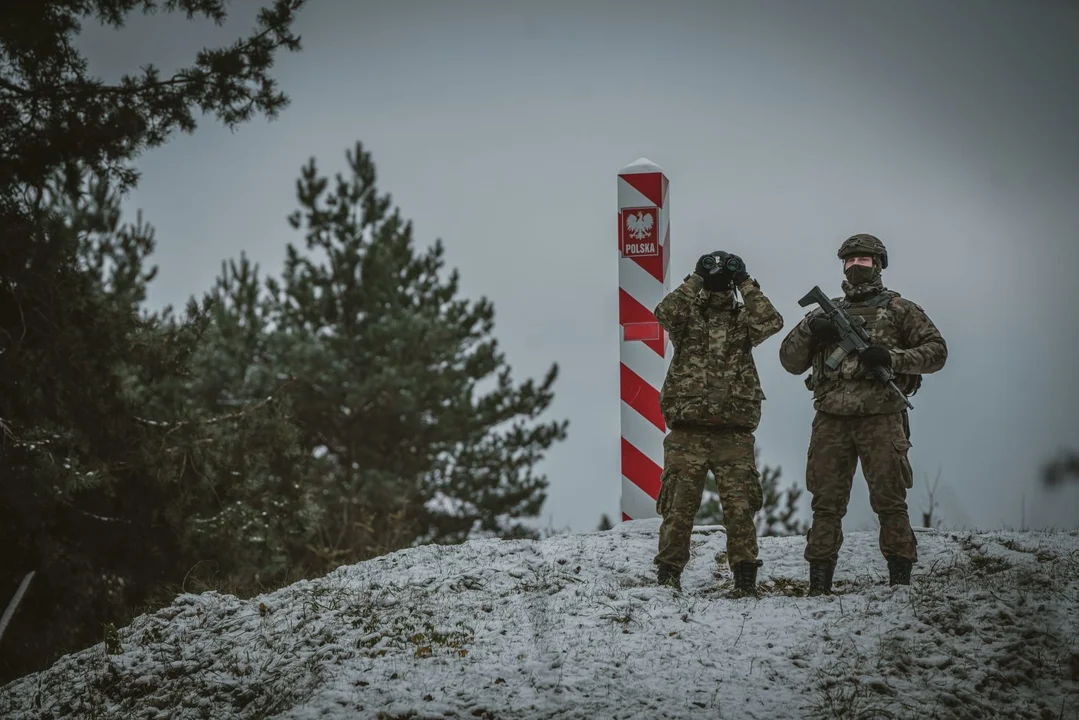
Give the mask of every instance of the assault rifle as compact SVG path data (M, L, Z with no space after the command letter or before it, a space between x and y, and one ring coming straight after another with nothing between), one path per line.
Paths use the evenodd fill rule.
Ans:
M852 352L862 353L872 343L864 327L864 320L860 317L851 318L843 309L836 306L828 296L824 294L818 286L814 286L798 303L803 307L815 302L823 311L825 316L839 332L840 338L837 348L825 359L825 365L830 369L836 369L842 361ZM907 397L894 382L895 375L889 367L876 366L873 370L874 374L903 398L907 407L913 410L913 406Z

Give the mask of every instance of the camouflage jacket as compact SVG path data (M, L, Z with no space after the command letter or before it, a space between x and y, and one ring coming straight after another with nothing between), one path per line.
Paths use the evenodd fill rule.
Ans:
M703 282L699 275L691 274L677 289L667 295L656 308L654 315L669 334L674 348L674 355L660 394L660 408L669 426L687 425L740 428L755 430L759 424L764 396L752 353L752 349L782 329L784 320L753 279L746 280L739 287L745 302L736 304L733 292L702 292Z
M845 309L852 319L861 315L871 342L889 348L897 386L910 396L921 386L921 375L935 372L943 368L948 354L946 342L938 329L919 305L884 287L879 281L856 289L844 283L844 297L832 298L836 305ZM815 307L781 341L779 354L782 366L789 372L797 375L811 369L805 385L813 392L815 409L832 414L848 416L862 416L898 412L906 409L903 399L863 367L855 352L848 355L835 370L828 369L823 362L836 346L833 342L819 346L809 331L809 319L823 312Z

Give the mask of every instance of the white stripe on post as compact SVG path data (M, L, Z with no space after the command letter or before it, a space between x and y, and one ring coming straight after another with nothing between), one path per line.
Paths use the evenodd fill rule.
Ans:
M666 359L657 355L654 351L642 342L622 342L621 363L638 375L644 378L655 377L663 377L666 371Z
M623 401L620 410L622 437L633 446L638 449L656 465L662 467L663 463L662 443L665 433L634 410L630 405Z
M658 516L655 510L656 499L649 495L624 475L621 479L622 495L622 511L632 519L638 519Z

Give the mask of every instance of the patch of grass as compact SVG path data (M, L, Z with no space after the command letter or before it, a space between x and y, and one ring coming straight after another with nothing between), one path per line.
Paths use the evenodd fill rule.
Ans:
M936 698L938 716L964 718L1012 717L1021 718L1061 718L1060 708L1079 704L1079 689L1067 686L1069 654L1075 652L1077 634L1069 620L1079 568L1054 553L1032 545L1026 547L1007 539L1000 545L1033 556L1037 563L1015 563L985 553L983 547L972 540L963 547L966 552L934 567L909 592L911 607L922 628L938 646L912 656L917 666L910 677ZM950 687L941 686L938 673L945 668ZM905 664L893 657L898 670Z
M450 650L452 655L463 657L467 656L468 650L467 646L475 640L474 632L466 626L463 621L458 621L455 625L455 629L445 631L438 629L430 622L424 622L422 632L413 633L408 639L414 647L414 656L418 658L431 657L436 647L442 647Z
M983 555L972 555L969 562L976 572L988 575L1000 573L1005 571L1012 567L1010 563L1005 559L999 556Z
M451 627L440 627L433 622L430 616L417 609L415 603L407 603L412 610L388 614L373 603L356 604L350 612L352 626L363 633L356 642L357 650L369 657L384 657L392 649L411 649L413 657L422 658L432 657L438 648L448 649L453 656L464 657L469 653L469 646L475 639L474 631L461 619Z
M808 718L812 720L874 720L895 719L908 717L907 711L896 698L897 692L880 676L865 676L858 668L873 667L872 659L849 647L837 648L836 662L824 669L817 669L814 674L813 697Z
M112 655L117 654L121 654L123 650L119 634L116 627L113 623L106 623L103 627L103 641L106 654Z
M644 610L643 604L632 600L627 600L608 602L602 600L597 603L606 610L599 617L622 627L622 633L629 634L631 625L643 629L646 624L638 618L638 613Z
M768 593L792 597L805 597L808 593L809 585L808 581L785 578L774 578L760 583L760 589Z
M547 595L553 595L563 590L571 584L577 584L585 582L578 576L581 567L571 568L565 568L560 565L549 564L531 565L527 573L521 572L514 576L518 580L514 587L502 594L506 596L521 593L532 593L541 592Z
M1059 559L1057 554L1051 551L1041 548L1022 545L1013 539L1008 539L998 542L1001 546L1014 552L1024 553L1033 555L1039 563L1051 562L1055 560Z
M1013 539L1008 539L1000 541L1000 545L1014 552L1034 553L1033 550L1021 545Z

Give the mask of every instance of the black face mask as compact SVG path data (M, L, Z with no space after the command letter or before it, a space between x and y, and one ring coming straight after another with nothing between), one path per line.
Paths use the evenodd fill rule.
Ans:
M877 270L875 266L853 265L844 271L845 276L850 284L856 286L872 282L877 277Z

